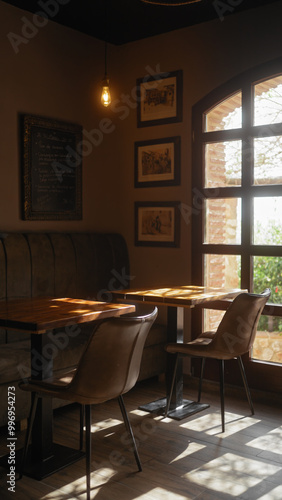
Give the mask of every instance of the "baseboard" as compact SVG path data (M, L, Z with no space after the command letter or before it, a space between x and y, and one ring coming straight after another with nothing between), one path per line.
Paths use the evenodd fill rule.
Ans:
M271 405L281 407L282 403L282 395L270 391L266 392L251 388L250 390L253 402L257 402ZM240 398L245 392L243 387L235 386L229 384L225 384L225 392L226 396L231 396ZM212 392L219 393L219 383L214 381L203 379L202 391L211 393ZM183 383L189 387L198 390L199 379L186 374L184 374L183 379Z

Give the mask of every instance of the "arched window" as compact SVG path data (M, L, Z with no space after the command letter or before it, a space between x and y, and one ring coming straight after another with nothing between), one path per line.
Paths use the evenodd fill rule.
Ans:
M193 205L192 216L192 283L218 287L243 288L257 293L268 287L272 288L271 305L267 306L260 321L255 344L247 362L251 385L268 390L270 381L272 390L281 390L282 350L282 58L244 73L217 89L193 107L193 155L192 178ZM223 313L219 310L205 309L203 314L193 313L194 331L215 329Z

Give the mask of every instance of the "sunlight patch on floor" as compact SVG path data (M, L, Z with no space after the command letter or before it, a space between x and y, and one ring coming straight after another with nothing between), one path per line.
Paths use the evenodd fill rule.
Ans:
M204 415L196 419L187 421L179 425L182 427L199 432L204 432L208 435L217 435L221 434L223 438L230 436L247 428L261 421L253 417L244 416L229 412L225 412L225 431L226 432L222 433L222 428L220 411L214 413L209 413L208 415Z
M189 500L189 496L188 498L187 495L183 496L182 494L174 493L176 492L168 491L167 489L159 487L155 487L150 489L150 496L155 499L162 500ZM141 494L140 496L135 496L134 499L137 500L135 499L141 500L145 498L148 499L148 493L143 494L145 495Z
M211 429L206 432L207 435L221 434L221 437L225 438L229 437L250 427L260 422L257 418L227 413L226 411L225 416L225 431L226 432L222 433L221 421L217 428Z
M185 478L198 484L215 491L228 491L229 495L237 497L244 494L250 488L252 488L259 484L262 480L270 478L281 471L281 467L264 462L260 460L247 458L230 453L227 453L222 456L210 461L201 467L194 470L189 473L185 474Z
M254 439L248 443L248 446L262 450L267 451L275 452L277 454L281 455L282 459L282 426L274 429L260 437Z
M264 462L255 458L252 459L230 453L227 453L221 457L217 458L218 464L216 464L216 468L219 464L221 470L227 472L231 469L235 475L243 473L244 474L252 475L261 479L265 479L281 471L281 467Z
M93 432L103 430L103 431L108 428L113 428L111 427L119 425L124 422L121 420L110 418L107 419L99 421L100 422L96 424L94 423L91 424L91 432Z
M218 428L219 424L221 426L220 414L218 413L210 413L208 414L202 414L202 416L195 416L188 420L180 424L180 427L182 427L186 429L194 430L201 433L202 432L206 432L211 429Z
M138 408L132 410L128 413L132 414L137 415L142 417L148 415L148 412L144 410L142 410Z
M77 481L57 490L53 491L41 498L41 500L60 500L64 499L71 500L85 500L86 496L85 480L82 485L81 481ZM190 498L188 496L169 491L166 488L156 487L150 490L150 496L148 496L148 491L137 496L135 491L134 499L139 500L151 498L153 499L158 498L158 500L186 500ZM100 494L104 499L110 494L115 498L121 497L117 494L122 486L123 485L117 483L112 485L113 487L111 493L106 485L97 485L91 483L91 498L93 499L97 497L100 498ZM127 488L124 492L126 498L128 498L128 491ZM106 488L103 490L103 486Z
M213 471L209 473L199 470L195 470L195 477L193 477L193 472L185 475L185 476L189 481L193 481L200 486L204 486L208 489L215 492L228 492L229 498L233 497L236 498L248 491L249 488L254 488L260 481L249 476L246 476L244 479L240 478L240 483L230 480L226 476L226 474L221 477Z
M262 496L257 498L257 500L281 500L282 496L282 485L278 485L280 486L275 487Z
M56 500L69 499L67 500L76 499L81 499L85 500L86 496L86 477L85 475L73 481L68 481L68 483L42 497L41 496L41 500ZM91 474L91 497L97 495L101 488L106 486L110 480L116 473L112 469L104 467L94 473Z
M206 448L206 445L201 445L200 443L190 442L187 445L186 449L182 451L183 452L179 454L169 463L177 462L177 461L196 453L201 450Z

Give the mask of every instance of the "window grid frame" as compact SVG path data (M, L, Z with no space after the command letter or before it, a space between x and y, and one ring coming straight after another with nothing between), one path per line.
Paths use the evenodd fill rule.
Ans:
M232 245L228 244L210 244L204 243L204 210L192 210L192 283L201 286L204 282L204 255L209 254L232 254L241 256L241 288L253 291L253 256L282 256L282 245L254 245L252 236L253 204L253 198L263 196L281 196L281 184L274 184L260 185L254 184L254 139L257 138L282 135L282 123L253 126L254 116L254 99L255 85L260 82L274 77L282 73L282 58L280 58L236 77L213 91L193 107L192 119L193 133L192 166L192 201L193 207L198 206L199 190L203 200L234 197L242 199L241 244ZM212 142L220 142L240 139L242 143L242 172L241 185L211 188L205 186L205 145ZM205 132L205 113L241 90L242 94L242 128ZM255 373L258 368L263 372L266 368L271 374L279 370L279 379L281 379L282 366L252 359L247 355L245 361L253 366ZM195 308L192 313L192 332L197 332L194 337L202 331L203 319L203 309ZM266 306L264 312L270 315L282 317L282 304L271 304ZM209 307L226 309L226 304L219 303L217 304L210 304ZM276 386L281 390L282 383L277 382ZM264 375L269 381L269 375Z

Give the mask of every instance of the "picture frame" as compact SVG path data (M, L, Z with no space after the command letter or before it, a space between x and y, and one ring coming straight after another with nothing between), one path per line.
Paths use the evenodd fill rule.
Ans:
M20 115L21 129L22 151L22 219L27 220L82 220L82 155L79 151L79 147L82 143L82 126L46 117L31 115Z
M137 85L138 104L137 109L137 127L144 127L148 126L168 124L182 121L183 75L182 69L168 73L163 73L147 78L137 78Z
M179 247L180 243L180 209L179 211L180 202L173 201L157 202L144 202L135 202L135 246L142 246L173 247Z
M181 140L180 136L176 136L159 139L135 142L134 155L135 160L134 183L135 187L151 187L172 186L180 184L180 152Z

